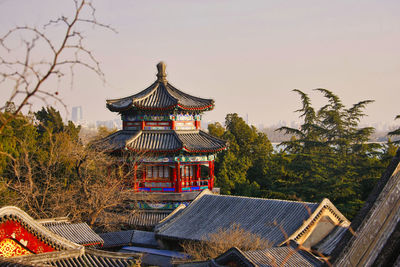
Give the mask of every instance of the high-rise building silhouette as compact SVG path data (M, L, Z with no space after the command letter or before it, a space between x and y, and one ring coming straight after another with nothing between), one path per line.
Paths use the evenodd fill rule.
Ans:
M82 113L82 107L80 106L75 106L77 107L72 107L72 115L71 113L72 120L73 122L77 122L82 121L83 118Z

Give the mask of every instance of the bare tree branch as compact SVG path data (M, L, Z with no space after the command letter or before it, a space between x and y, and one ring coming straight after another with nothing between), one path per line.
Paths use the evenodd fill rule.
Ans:
M82 33L82 26L88 24L116 32L115 30L108 25L98 22L95 16L96 10L91 1L87 0L73 0L74 12L71 17L61 16L55 19L50 20L44 25L42 30L35 27L27 26L18 26L10 30L0 38L0 83L10 88L7 83L13 84L11 92L7 102L14 101L16 107L12 115L5 120L0 120L0 132L2 132L5 126L26 106L31 104L30 99L34 97L39 99L46 103L45 99L50 98L64 105L61 98L57 97L58 93L52 93L44 86L50 82L52 77L56 78L58 83L68 74L71 76L71 88L73 84L74 74L74 70L77 66L81 66L93 72L105 83L104 74L100 67L100 63L93 54L93 52L85 46L84 42L85 38ZM13 48L11 44L17 39L19 35L23 36L21 40L25 47L23 61L17 55L19 51L18 48ZM50 37L48 29L52 27L63 28L62 34L60 38ZM48 48L47 52L43 55L43 48L38 46L44 46ZM0 106L0 111L5 110L6 105ZM38 61L36 58L46 56L46 58Z

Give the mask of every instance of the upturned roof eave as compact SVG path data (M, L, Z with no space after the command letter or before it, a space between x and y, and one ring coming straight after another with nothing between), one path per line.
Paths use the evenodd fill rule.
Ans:
M118 107L112 106L112 104L107 103L106 106L110 111L115 112L124 113L124 112L140 110L147 111L175 111L173 110L191 111L200 112L209 111L213 110L215 106L213 102L211 104L198 107L192 106L185 106L181 104L176 104L163 107L149 107L141 106L133 102L133 103L125 107Z
M157 66L158 69L157 80L147 88L131 96L115 99L106 100L106 107L113 112L124 112L137 109L138 110L142 110L167 111L176 109L180 109L183 111L190 111L201 112L213 109L215 105L213 99L202 98L188 94L176 88L166 80L165 64L161 62ZM156 97L161 97L158 95L163 95L164 100L157 99L152 101L151 103L144 103L145 105L138 104L143 101L157 93ZM170 103L167 105L162 105L163 100Z

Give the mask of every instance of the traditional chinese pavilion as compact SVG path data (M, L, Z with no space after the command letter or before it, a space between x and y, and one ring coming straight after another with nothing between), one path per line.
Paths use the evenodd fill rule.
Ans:
M169 83L166 78L166 65L161 61L157 66L157 80L147 88L136 94L119 99L107 100L107 108L111 111L121 114L123 129L114 133L102 140L102 144L107 146L108 151L117 154L128 150L133 152L140 159L134 161L134 173L132 180L134 188L139 191L158 192L187 192L208 189L212 190L214 183L214 159L217 152L226 149L226 141L214 137L200 129L202 113L214 109L214 101L210 99L199 98L182 92Z

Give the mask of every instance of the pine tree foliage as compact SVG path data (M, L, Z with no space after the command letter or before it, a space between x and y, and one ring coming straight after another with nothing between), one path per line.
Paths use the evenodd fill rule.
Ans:
M245 121L235 113L226 115L225 125L224 129L220 123L210 124L208 127L210 133L229 141L229 149L219 154L216 163L216 176L217 186L221 186L221 192L225 194L246 195L250 196L258 195L260 191L259 183L265 172L266 163L272 154L272 146L266 135L258 130L253 126L247 125Z
M229 141L229 149L219 154L216 163L216 181L223 194L231 194L318 202L325 198L329 198L350 219L362 205L391 158L395 155L397 148L395 142L389 142L385 145L372 144L368 142L369 138L374 131L373 127L360 127L359 122L365 115L365 109L373 100L362 100L346 108L339 96L326 89L319 88L314 90L322 94L327 103L320 108L315 110L309 95L298 89L293 90L301 97L301 108L296 111L303 122L299 128L283 127L277 129L291 136L290 140L280 144L285 150L278 152L273 152L271 145L266 135L258 131L255 127L247 125L244 120L236 114L230 114L226 116L225 127L218 123L209 124L209 133Z
M400 127L388 133L389 136L400 136ZM400 144L400 139L398 140L393 142L393 143ZM395 120L400 119L400 115L397 115L395 118Z

